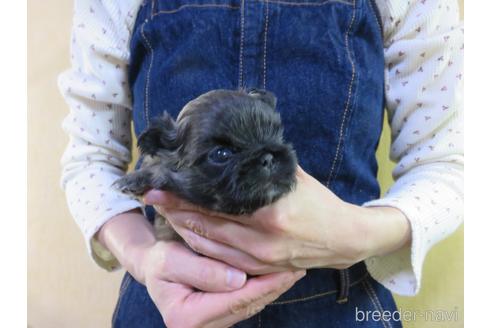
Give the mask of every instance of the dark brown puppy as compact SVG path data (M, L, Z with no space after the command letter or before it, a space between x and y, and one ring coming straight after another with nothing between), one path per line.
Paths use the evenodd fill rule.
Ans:
M136 171L128 174L115 182L115 187L125 193L140 196L150 189L159 189L169 191L190 202L207 209L230 214L249 214L260 208L273 202L291 190L295 185L296 155L291 145L284 142L282 125L279 113L275 111L276 99L272 93L262 90L214 90L200 96L186 104L175 121L165 111L162 117L154 121L138 140L138 144L143 160L141 167Z

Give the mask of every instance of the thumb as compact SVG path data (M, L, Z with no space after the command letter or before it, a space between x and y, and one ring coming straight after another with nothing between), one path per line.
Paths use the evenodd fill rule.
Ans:
M217 292L227 292L241 288L245 284L247 276L244 272L219 261L198 255L180 243L174 243L166 253L164 267L161 278L170 281L194 287L202 291Z
M172 193L168 191L160 190L156 189L152 189L144 194L143 200L146 205L160 205L164 207L179 208L184 201Z
M193 302L185 303L183 309L184 313L191 315L199 309L208 315L207 322L214 322L213 326L224 327L228 327L237 322L248 318L262 310L265 306L273 301L294 285L294 283L305 275L305 270L294 272L288 272L274 273L250 278L243 288L229 293L198 293L194 294Z

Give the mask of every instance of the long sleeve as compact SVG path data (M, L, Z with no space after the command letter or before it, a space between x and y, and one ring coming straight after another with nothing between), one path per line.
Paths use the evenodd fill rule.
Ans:
M131 159L131 102L126 73L126 67L129 56L128 45L132 25L140 1L92 1L75 1L74 17L71 42L71 68L59 76L59 87L71 111L63 122L63 128L69 136L69 142L62 158L62 173L61 184L65 191L70 212L83 233L88 248L96 263L109 270L119 265L113 256L96 242L94 235L104 223L112 217L128 210L141 207L140 203L113 190L110 186L116 179L124 174Z
M411 245L392 254L367 259L366 264L371 275L390 290L400 295L415 295L420 288L423 263L427 253L432 246L448 236L459 227L463 219L463 102L462 98L463 64L463 31L459 18L458 4L454 1L426 0L413 1L379 0L378 5L382 18L385 40L385 57L386 103L392 134L390 156L397 164L393 172L395 183L383 198L364 204L364 206L390 206L400 209L410 221L412 233Z
M391 159L398 163L394 173L395 183L383 198L365 204L365 206L392 206L401 210L409 219L412 229L412 246L389 255L366 259L367 268L373 277L395 293L413 296L420 287L421 272L426 253L433 245L453 232L462 223L462 195L463 155L462 132L462 61L463 37L456 3L450 1L424 0L405 2L394 0L376 0L382 17L385 40L386 82L386 101L392 133ZM141 206L139 202L111 190L111 183L124 173L130 160L130 131L131 107L125 66L129 58L129 39L140 0L114 1L96 0L76 1L72 38L72 68L60 76L60 88L70 107L70 113L62 125L71 138L62 160L63 170L62 182L71 213L83 232L87 246L96 262L107 269L113 269L117 264L114 258L96 242L94 235L105 222L115 215Z

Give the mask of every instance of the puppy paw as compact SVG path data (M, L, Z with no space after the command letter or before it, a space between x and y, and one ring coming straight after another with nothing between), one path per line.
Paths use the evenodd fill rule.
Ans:
M137 196L141 196L150 189L143 179L140 177L132 175L127 175L120 178L113 183L112 187L125 194Z

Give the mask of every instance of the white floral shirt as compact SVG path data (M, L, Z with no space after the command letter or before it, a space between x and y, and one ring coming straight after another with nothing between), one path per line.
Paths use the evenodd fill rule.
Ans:
M463 33L457 1L431 0L408 1L394 0L375 0L382 18L384 37L386 99L388 116L392 133L391 159L398 163L393 173L395 183L383 198L364 204L364 206L390 206L400 209L411 223L412 245L388 255L370 258L365 261L371 275L390 290L401 295L415 295L419 290L424 259L432 246L452 233L462 223L463 213ZM125 172L131 159L131 102L126 69L129 58L129 41L141 0L76 0L71 43L71 68L60 75L59 86L70 108L70 112L62 124L70 139L62 160L62 183L71 213L82 231L89 251L96 262L109 271L119 265L114 257L97 242L94 235L103 224L115 215L142 206L139 202L113 191L110 185Z

